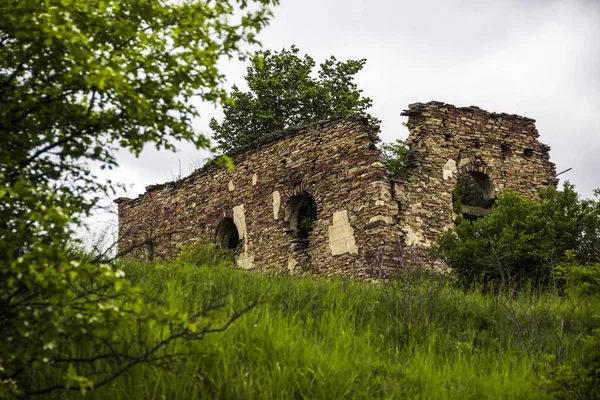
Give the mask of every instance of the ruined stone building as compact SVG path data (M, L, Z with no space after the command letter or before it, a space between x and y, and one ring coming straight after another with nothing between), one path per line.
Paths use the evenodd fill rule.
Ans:
M378 143L378 127L370 126L365 118L356 116L332 119L273 133L259 142L231 153L235 168L207 166L178 181L149 186L144 194L135 199L121 198L114 201L118 204L120 250L134 249L129 256L144 258L173 256L182 245L204 238L235 251L238 265L243 268L283 272L309 271L318 275L342 275L373 279L410 264L426 267L435 265L427 251L439 233L452 227L458 211L470 219L488 213L500 191L510 189L532 198L544 187L557 184L554 164L550 162L549 147L539 142L534 120L516 115L488 112L472 106L461 108L439 102L414 103L402 114L408 117L409 162L402 178L388 178ZM458 187L471 193L461 193L462 207L458 210L453 202L453 192Z

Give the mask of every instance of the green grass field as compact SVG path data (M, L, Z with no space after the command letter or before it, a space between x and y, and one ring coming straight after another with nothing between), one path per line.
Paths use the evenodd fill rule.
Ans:
M262 302L238 319L224 332L207 335L203 340L193 342L179 341L167 350L183 355L162 368L138 367L117 380L84 396L91 399L279 399L413 398L434 399L522 399L547 398L543 377L553 366L580 358L583 350L581 339L599 326L600 299L591 297L578 298L531 292L514 295L484 295L476 288L469 290L456 288L448 278L407 273L389 284L369 284L351 280L273 276L236 269L227 261L205 248L194 255L156 264L124 263L123 267L130 278L142 287L152 300L176 309L193 311L220 297L228 304L218 312L223 321L234 312L257 300ZM64 393L58 396L80 398L82 394Z

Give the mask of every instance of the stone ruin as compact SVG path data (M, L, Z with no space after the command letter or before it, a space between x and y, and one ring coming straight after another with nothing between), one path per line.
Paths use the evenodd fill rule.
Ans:
M353 276L368 280L381 278L409 265L435 269L436 263L428 251L438 234L453 227L457 211L472 219L489 213L499 192L510 189L533 199L543 187L557 185L555 166L549 159L550 147L539 142L534 119L502 113L491 113L475 107L460 107L433 101L411 105L401 114L407 117L409 154L407 168L401 179L388 177L380 149L376 146L379 128L369 125L366 118L357 116L331 119L272 133L258 142L230 153L235 169L210 164L177 181L148 186L145 193L134 199L118 198L119 236L119 251L129 257L145 259L173 257L183 245L203 239L233 250L239 267L255 270L292 273L309 272L316 275ZM453 192L457 187L470 193L461 193L462 209L453 202ZM311 228L304 223L306 218L316 220Z

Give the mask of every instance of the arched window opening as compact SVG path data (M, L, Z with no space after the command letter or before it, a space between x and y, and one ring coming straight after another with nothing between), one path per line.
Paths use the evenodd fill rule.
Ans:
M147 261L153 261L154 257L154 244L152 240L153 239L147 239L143 244L145 259Z
M306 192L305 192L300 195L292 197L289 202L285 213L289 216L290 226L290 230L294 238L303 239L307 239L317 219L317 208L315 200L313 196Z
M287 265L291 272L296 271L309 271L311 268L311 257L308 250L310 234L317 219L317 206L314 197L305 191L300 194L290 198L285 209L285 221L289 221L290 226L287 232L290 243L290 258Z
M495 201L496 195L492 182L486 174L479 172L469 172L460 175L457 180L456 188L453 193L453 206L455 214L460 214L465 218L469 220L475 220L490 213Z
M235 224L231 218L225 218L219 225L217 231L216 244L222 248L231 249L235 249L239 246L240 242L239 233L237 228Z

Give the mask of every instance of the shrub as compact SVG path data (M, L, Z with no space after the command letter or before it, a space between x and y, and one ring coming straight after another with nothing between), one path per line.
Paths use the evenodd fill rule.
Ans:
M600 293L600 262L592 263L582 264L573 259L572 252L567 251L567 255L568 261L558 266L554 272L554 278L559 285L570 292L575 292L580 295L595 295Z
M205 265L221 265L223 264L233 266L232 253L230 249L222 248L218 248L211 244L208 238L204 237L197 242L188 244L183 247L177 256L176 261L184 264L187 263L198 266Z
M600 207L598 201L579 198L572 185L566 183L562 192L551 188L545 189L540 195L540 201L533 201L515 193L507 192L500 196L493 211L489 216L473 221L459 219L455 230L446 232L439 237L436 253L458 276L461 282L470 284L476 281L499 284L506 286L520 285L527 281L539 284L548 284L552 281L556 267L567 261L567 253L573 261L584 264L597 262L600 254Z
M592 334L585 339L585 350L584 357L580 362L569 365L563 365L554 370L546 377L547 381L547 390L557 399L573 400L577 399L596 400L600 399L600 329L595 329Z

